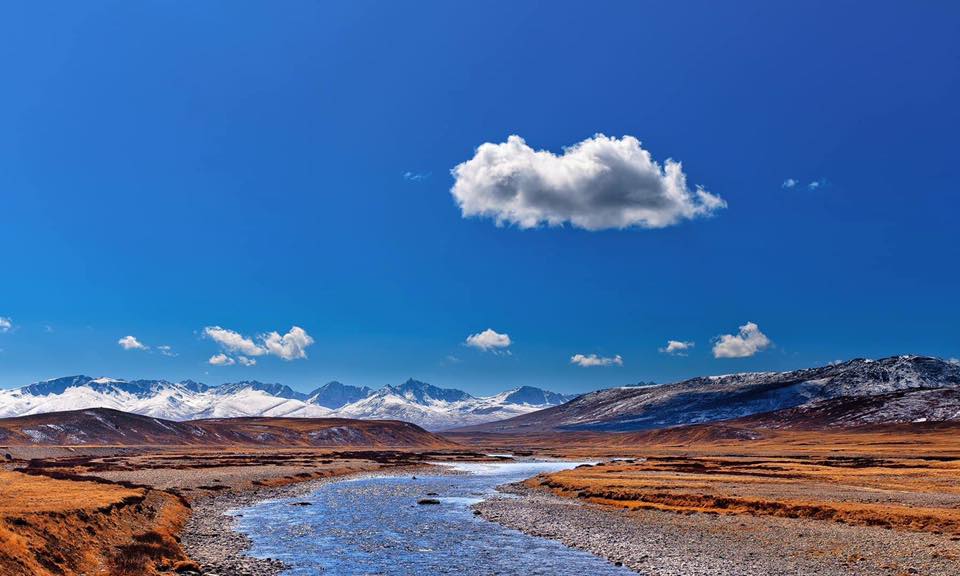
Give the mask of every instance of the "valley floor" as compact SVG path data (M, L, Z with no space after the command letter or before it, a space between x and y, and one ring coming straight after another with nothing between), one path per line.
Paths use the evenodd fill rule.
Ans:
M779 574L960 575L960 441L956 425L946 426L898 426L833 433L796 431L732 431L721 426L671 430L604 438L594 435L561 439L544 436L534 443L539 452L581 454L592 450L611 456L619 452L624 458L532 478L503 489L521 498L489 500L476 506L484 517L530 533L552 538L606 557L646 574L672 576ZM484 440L491 450L511 442L504 436Z
M443 451L281 448L8 448L10 458L0 463L0 575L153 574L192 569L218 574L275 575L278 564L242 558L245 539L232 531L223 511L263 498L310 489L313 483L350 475L406 470L440 459L478 460L502 451L545 456L605 460L600 464L539 476L504 488L520 498L487 500L476 507L485 519L586 550L651 576L759 575L766 574L941 576L960 574L960 428L929 426L898 427L839 433L767 430L750 432L708 427L635 435L453 436L463 447Z
M256 576L279 573L279 564L242 557L246 539L231 530L229 518L222 515L227 508L303 488L326 479L422 466L425 459L439 457L437 453L402 450L219 449L184 449L147 447L39 448L11 447L3 450L12 457L0 464L0 573L4 576L71 576L84 574L127 575L208 573ZM450 451L443 453L444 459L482 459L483 455Z

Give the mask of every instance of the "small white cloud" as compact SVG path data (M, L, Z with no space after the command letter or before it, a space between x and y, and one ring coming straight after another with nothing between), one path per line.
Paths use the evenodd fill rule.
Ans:
M822 178L818 180L812 181L807 185L808 190L816 190L827 185L827 180Z
M10 331L13 327L13 323L11 318L7 317L0 317L0 333L5 333Z
M287 333L282 335L274 331L257 336L259 343L235 331L218 326L204 327L204 335L218 343L225 351L249 357L247 358L268 355L274 355L284 360L307 359L306 348L314 343L314 339L303 329L294 325Z
M228 366L233 365L237 362L233 359L225 354L221 353L213 356L209 358L208 363L215 366Z
M623 366L623 359L619 354L612 357L601 357L596 354L585 355L581 354L575 354L570 359L571 363L584 367L594 367L619 366Z
M149 348L140 342L137 338L131 335L119 338L118 343L123 349L128 350L146 350Z
M787 178L782 184L782 188L786 189L790 189L795 187L799 184L798 180L791 178Z
M474 334L468 336L465 341L465 345L485 351L502 351L510 346L512 342L508 334L501 334L489 328L481 332Z
M464 217L490 217L499 225L511 224L527 229L543 225L558 226L568 223L575 227L589 230L667 227L689 219L709 216L727 205L723 199L700 188L690 190L680 163L668 158L661 167L642 146L639 140L631 136L617 138L598 134L563 150L560 155L545 150L535 151L520 136L512 135L503 144L485 143L477 148L473 158L456 166L452 171L455 183L451 191Z
M429 173L425 173L413 172L409 171L404 173L403 178L408 181L422 181L430 178L432 174L428 172Z
M179 355L173 350L171 346L167 345L159 345L154 348L162 355L169 357L175 357Z
M246 357L241 355L236 358L237 362L241 365L246 366L252 366L256 365L257 361L255 359Z
M293 326L287 334L281 336L280 334L274 331L260 337L267 352L286 360L302 359L307 357L306 348L314 343L313 338L308 335L306 331L297 326Z
M444 363L449 364L456 364L462 361L461 360L460 358L454 355L447 355L444 359Z
M668 340L667 345L664 347L657 349L662 353L679 356L687 356L689 350L695 346L694 341L684 341Z
M219 326L213 326L204 328L204 335L213 340L229 351L242 353L248 356L257 356L265 354L266 350L258 345L251 339L246 337L235 331L223 328Z
M772 342L766 335L761 332L757 324L748 321L745 325L739 327L739 333L735 335L727 334L717 337L713 350L714 358L740 358L749 357L770 346Z

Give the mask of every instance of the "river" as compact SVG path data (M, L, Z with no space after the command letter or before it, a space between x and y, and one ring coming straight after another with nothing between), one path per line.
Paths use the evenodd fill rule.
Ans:
M490 575L542 575L611 576L635 573L590 554L569 548L557 542L524 534L474 516L471 505L494 494L496 485L521 480L541 472L557 471L577 465L569 462L520 462L516 463L464 463L450 466L463 473L455 475L378 476L325 483L307 496L263 502L234 512L239 516L237 528L253 540L252 556L282 559L290 568L284 575L301 576L320 574L343 575L428 575L437 574ZM435 497L441 504L419 505L417 500Z

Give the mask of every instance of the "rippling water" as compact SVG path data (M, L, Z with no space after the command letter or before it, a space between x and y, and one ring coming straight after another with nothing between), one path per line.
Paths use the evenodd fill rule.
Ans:
M239 528L253 540L252 555L281 559L293 568L284 574L303 576L321 573L343 575L467 574L472 575L556 575L599 576L633 574L625 568L617 567L596 556L563 546L555 541L529 536L474 516L469 506L492 494L496 485L517 481L541 472L561 470L577 464L562 462L496 464L464 464L455 466L468 475L375 477L327 483L306 497L269 501L239 511ZM417 505L418 498L439 498L441 505ZM293 506L297 502L310 502L312 506Z

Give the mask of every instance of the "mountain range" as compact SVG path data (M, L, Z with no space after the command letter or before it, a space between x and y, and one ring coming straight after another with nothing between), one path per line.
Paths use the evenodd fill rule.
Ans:
M505 420L462 428L464 432L521 433L564 431L637 431L716 422L743 422L757 428L848 427L875 424L945 421L960 421L960 365L937 358L920 356L897 356L877 360L857 359L826 366L785 372L759 372L700 377L670 384L611 388L585 394L565 404Z
M169 420L182 421L211 418L248 417L282 417L379 419L402 420L435 430L475 424L508 418L560 404L574 398L532 387L523 387L487 397L475 397L461 390L440 388L427 383L411 379L398 386L385 386L377 390L330 382L308 393L302 393L282 384L245 381L212 386L189 380L174 382L159 380L125 380L77 375L39 382L13 390L0 390L0 418L91 408L106 408Z
M960 421L960 364L926 356L896 356L877 360L861 359L819 367L785 372L759 372L700 377L669 384L639 383L571 397L532 387L523 387L486 397L475 397L461 390L442 388L412 379L396 386L388 385L376 390L333 381L305 394L281 384L246 381L212 386L188 380L175 383L159 380L123 380L77 376L54 379L11 390L0 390L0 418L92 408L106 408L173 421L242 417L347 418L369 420L403 420L430 430L508 433L572 431L616 432L639 431L718 422L740 422L752 428L847 427L875 424Z

